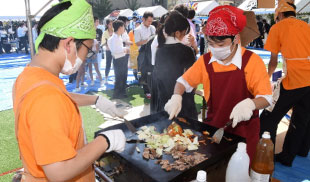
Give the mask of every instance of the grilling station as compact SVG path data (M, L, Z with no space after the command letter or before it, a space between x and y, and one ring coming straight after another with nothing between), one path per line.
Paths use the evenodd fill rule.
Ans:
M125 181L146 182L156 181L160 182L171 181L190 181L196 178L197 171L204 170L207 172L207 182L218 182L225 181L226 168L231 156L236 150L238 142L245 141L244 138L234 135L228 133L224 133L224 137L218 145L203 134L203 131L208 131L210 137L214 134L217 128L208 125L199 121L188 118L186 118L186 123L176 119L172 120L176 123L181 126L182 129L189 129L197 136L199 141L206 141L199 144L198 150L185 151L186 155L193 155L198 152L205 155L205 159L201 162L191 166L183 171L174 169L167 171L163 169L161 165L156 162L159 159L146 159L143 157L143 153L146 143L127 142L124 151L121 153L114 152L102 155L100 159L97 160L95 168L98 179L109 182L112 181L121 182ZM129 121L138 131L141 127L148 126L154 126L158 132L162 133L173 122L167 118L168 116L166 112L161 112L150 115ZM95 132L95 138L100 132L113 129L122 129L127 139L138 140L138 135L129 130L125 123L121 123ZM163 160L168 160L171 164L176 160L170 155L163 153L160 159Z

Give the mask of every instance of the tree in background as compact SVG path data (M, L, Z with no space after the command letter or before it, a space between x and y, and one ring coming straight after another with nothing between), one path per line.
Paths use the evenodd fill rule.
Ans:
M88 2L92 5L93 9L93 12L94 16L98 17L100 19L105 19L103 18L107 16L107 15L111 13L112 4L111 4L110 0L88 0Z
M138 0L124 0L124 1L126 5L126 7L127 7L132 10L134 11L135 10L139 8L140 7L140 3L139 5Z

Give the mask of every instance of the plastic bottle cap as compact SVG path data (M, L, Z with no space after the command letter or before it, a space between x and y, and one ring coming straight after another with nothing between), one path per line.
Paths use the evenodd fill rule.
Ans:
M207 177L207 173L205 171L201 170L200 169L197 173L197 177L196 178L197 182L206 182Z
M265 131L262 136L262 138L266 139L270 139L270 133L266 131Z
M246 151L246 144L243 142L239 142L238 144L237 151Z

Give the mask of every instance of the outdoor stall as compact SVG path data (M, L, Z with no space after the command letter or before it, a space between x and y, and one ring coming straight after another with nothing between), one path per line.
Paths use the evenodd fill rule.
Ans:
M130 9L123 9L121 10L115 10L109 14L109 15L104 18L104 20L109 19L107 18L115 19L119 16L122 16L131 17L133 13L134 12Z
M169 11L167 10L163 7L159 5L158 6L144 7L142 7L136 10L137 14L141 16L142 15L143 15L145 11L149 11L152 12L155 18L159 18L163 15Z

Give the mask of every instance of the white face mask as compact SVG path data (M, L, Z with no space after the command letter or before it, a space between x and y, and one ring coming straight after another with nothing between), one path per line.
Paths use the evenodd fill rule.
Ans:
M232 42L232 43L230 46L226 46L226 47L215 48L209 45L210 50L212 54L212 56L214 56L217 60L221 60L221 61L225 59L230 56L232 52L230 47L232 46L234 42ZM232 39L235 40L235 37Z
M67 57L67 51L65 50L66 59L63 67L61 71L61 73L62 73L66 75L70 75L76 73L82 64L84 62L78 57L77 53L77 49L76 52L76 57L78 58L76 58L74 66L72 66L72 64Z
M215 48L211 46L209 46L210 50L212 54L212 56L213 56L218 60L223 60L230 56L232 52L230 47L232 46L228 46L219 48Z

